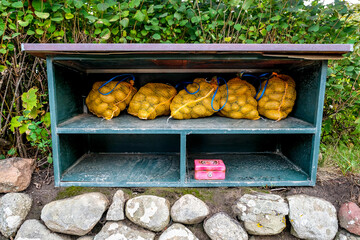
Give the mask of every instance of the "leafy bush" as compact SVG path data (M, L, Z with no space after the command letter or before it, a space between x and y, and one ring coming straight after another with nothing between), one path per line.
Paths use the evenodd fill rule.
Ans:
M347 146L352 144L358 146L360 137L359 116L360 105L359 98L359 79L360 67L359 44L360 28L359 5L348 6L344 1L336 1L331 5L324 5L319 1L313 1L308 6L302 1L247 0L193 1L172 0L168 1L151 0L147 1L129 0L118 2L114 0L58 0L32 0L27 1L11 0L1 0L0 5L0 33L2 37L0 45L0 70L2 74L0 84L0 138L10 140L20 156L25 156L28 151L23 135L14 128L15 132L9 130L9 125L14 117L23 115L20 96L34 86L38 88L38 94L42 95L47 93L44 61L31 57L20 51L20 44L25 42L44 43L52 42L67 43L233 43L354 43L356 51L342 60L330 62L329 76L324 111L324 133L322 141L325 144L337 144L341 142ZM30 140L36 148L40 145ZM33 121L23 119L19 122ZM49 136L44 136L46 143Z

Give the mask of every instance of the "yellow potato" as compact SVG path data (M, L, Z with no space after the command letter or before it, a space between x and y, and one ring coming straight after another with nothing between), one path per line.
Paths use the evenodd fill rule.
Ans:
M254 110L250 111L246 116L246 118L253 120L256 120L260 118L259 113L255 108Z
M279 101L281 101L284 95L283 93L272 93L274 94L270 94L269 97L270 100Z
M155 95L148 95L150 96L146 96L145 102L146 101L152 105L158 104L159 102L159 98Z
M264 108L268 110L277 109L280 107L280 102L274 101L270 101L266 103L265 102Z
M140 89L135 95L130 103L128 111L129 113L142 119L153 119L158 116L168 114L170 110L170 106L171 100L176 94L176 89L170 85L159 83L148 83ZM147 112L145 115L145 111Z
M244 114L246 114L253 110L254 108L252 105L248 104L244 105L241 109L241 112Z
M239 112L240 107L238 103L235 103L231 104L231 111L237 112L238 110Z
M220 115L232 118L240 119L242 118L257 119L256 114L258 118L257 106L257 102L254 98L256 91L252 85L245 81L239 78L235 78L228 81L229 94L227 94L226 85L222 85L220 89L220 95L221 103L219 107L222 107L227 97L228 101L225 106L220 112L219 116ZM255 110L255 117L248 117L245 115Z
M258 102L258 110L260 114L268 118L275 120L280 120L287 117L287 116L291 111L294 105L296 97L295 82L290 76L279 74L274 73L272 77L269 79L268 86L265 91L263 98Z
M102 88L98 90L102 96L102 94L106 94L110 92L111 90L112 89L106 86L103 86Z
M101 114L102 113L108 109L108 104L106 103L101 103L95 106L95 110L97 114Z
M256 108L257 108L257 102L254 98L249 96L247 99L247 103L248 103L252 105Z
M244 118L242 113L238 111L233 111L228 114L228 115L230 118L239 119Z
M122 103L118 103L118 106L121 111L123 111L126 107L126 103L124 102L120 102Z
M206 115L206 111L207 111L205 107L201 105L196 105L193 109L193 113L194 111L197 115L201 116Z
M149 112L145 110L141 109L143 110L139 110L138 115L139 118L142 119L147 119L148 115L149 117Z
M242 95L238 97L237 100L238 105L242 106L246 104L247 100L247 97L244 95Z
M122 101L127 97L127 94L124 92L120 90L117 90L113 92L114 95L117 102Z
M108 103L112 103L115 102L115 97L110 94L108 95L100 95L100 99L104 102Z
M165 114L168 108L169 107L163 104L162 105L158 105L156 108L156 114L159 116Z
M117 90L112 91L112 90L118 82L114 81L116 82L111 82L102 87L101 86L106 82L95 82L92 87L92 89L86 99L86 103L90 111L91 112L99 117L102 117L106 119L110 119L119 115L121 111L125 109L132 96L135 94L136 90L132 85L126 82L122 82L118 84L118 87L114 88ZM130 98L128 102L122 102L125 98ZM102 93L99 93L99 87L101 87L100 91ZM107 93L110 94L103 95ZM110 93L108 92L113 91Z
M246 85L242 86L241 88L237 89L235 93L238 95L241 95L246 93L246 91L247 93L249 89L248 88ZM248 93L248 94L252 94L250 93L252 92Z

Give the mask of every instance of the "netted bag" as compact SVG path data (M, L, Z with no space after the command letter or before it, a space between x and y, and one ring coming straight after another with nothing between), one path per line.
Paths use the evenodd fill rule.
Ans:
M193 83L186 86L186 89L180 91L174 98L170 106L171 113L171 117L177 119L187 119L205 117L213 115L219 108L220 102L220 94L216 94L214 98L214 94L218 86L214 79L209 83L203 78L198 78L193 81Z
M141 119L154 119L158 116L165 115L170 115L170 105L171 101L177 93L176 89L172 86L166 84L158 83L148 83L139 89L139 90L135 95L130 103L128 110L128 113Z
M92 87L92 89L86 99L86 104L90 112L94 114L99 117L102 117L108 120L118 116L128 105L136 92L136 90L133 86L134 82L132 79L129 83L124 81L118 82L109 82L95 82Z
M227 86L225 84L220 87L219 90L221 100L220 101L221 106L225 105L223 109L218 113L221 116L238 119L247 119L256 120L260 118L257 108L257 102L255 99L256 91L253 85L239 78L234 78L228 81ZM228 92L226 91L228 86Z
M263 93L261 98L258 102L258 110L261 115L273 120L277 120L278 121L287 117L290 112L291 112L295 102L296 97L295 82L290 76L282 74L273 73L270 79L266 80L261 83L261 88L259 93Z

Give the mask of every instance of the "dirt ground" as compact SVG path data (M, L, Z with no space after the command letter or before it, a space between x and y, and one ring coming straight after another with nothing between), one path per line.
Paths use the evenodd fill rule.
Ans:
M290 195L299 194L305 194L322 198L331 202L338 210L341 204L348 201L353 201L357 203L360 195L360 176L343 176L339 171L332 169L319 169L317 183L315 187L256 188L241 187L235 188L143 188L121 188L126 194L128 198L145 194L150 194L165 197L173 204L180 196L190 193L206 202L213 213L223 211L235 218L231 210L232 206L240 196L246 193L259 192L273 193L281 195L285 197ZM40 219L41 211L44 205L54 200L61 199L77 195L83 193L97 191L104 193L110 200L118 188L84 188L80 187L60 188L55 188L52 180L52 176L46 176L49 172L41 171L34 173L32 183L25 192L33 198L33 205L26 219ZM290 234L290 225L288 222L287 227L282 234L270 237L256 237L251 240L270 240L297 239ZM202 224L186 226L201 240L207 240L209 239L203 230ZM104 216L89 235L95 235L105 223Z

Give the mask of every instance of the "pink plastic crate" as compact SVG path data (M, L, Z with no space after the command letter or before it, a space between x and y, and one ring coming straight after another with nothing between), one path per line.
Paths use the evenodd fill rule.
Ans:
M225 165L222 160L218 159L196 159L195 161L194 159L195 167L195 179L200 180L221 180L225 179L225 173L226 169Z

